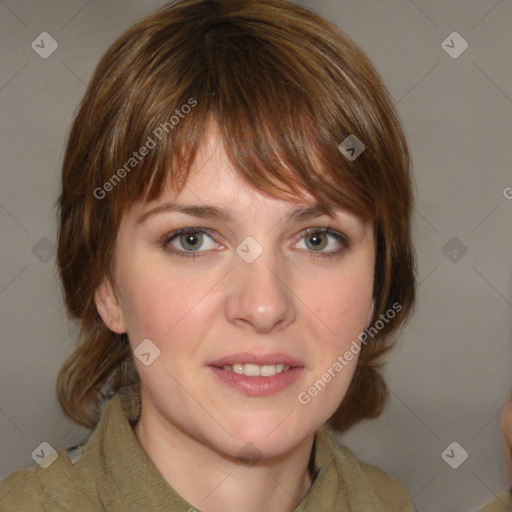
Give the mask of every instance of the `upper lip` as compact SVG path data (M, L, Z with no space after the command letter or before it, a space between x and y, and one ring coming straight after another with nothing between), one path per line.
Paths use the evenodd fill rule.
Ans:
M283 364L292 367L301 367L305 365L297 359L285 354L279 353L259 354L243 352L226 356L225 356L208 363L211 366L221 367L236 364L255 364L260 366L265 365L270 365Z

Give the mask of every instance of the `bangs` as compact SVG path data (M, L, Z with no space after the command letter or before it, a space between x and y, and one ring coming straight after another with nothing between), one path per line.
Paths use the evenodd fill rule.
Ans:
M122 168L128 161L136 165L126 178L116 183L114 195L115 210L118 216L137 200L150 201L161 196L169 186L176 194L182 190L211 121L216 123L228 157L236 170L257 188L281 199L297 201L309 194L324 206L343 208L367 220L375 217L375 199L372 195L372 151L367 151L351 163L337 148L350 133L367 140L367 134L362 133L361 116L357 117L358 106L350 92L339 86L341 77L332 72L333 64L326 55L325 41L317 48L298 43L300 34L294 34L291 41L276 38L261 19L258 24L241 26L236 19L228 23L210 25L207 19L178 55L175 46L179 34L158 34L145 43L144 53L137 55L130 70L130 103L116 114L117 126L112 132L118 134L110 149L115 160L107 168ZM149 148L146 156L135 163L133 151L145 147Z

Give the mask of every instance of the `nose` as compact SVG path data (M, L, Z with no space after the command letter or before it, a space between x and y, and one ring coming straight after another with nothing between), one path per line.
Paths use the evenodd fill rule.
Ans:
M268 333L275 329L282 329L295 321L296 313L293 297L293 292L286 280L287 274L284 268L279 268L275 256L269 251L264 251L254 262L248 263L237 256L234 270L229 274L230 284L225 305L226 317L232 324L260 333Z

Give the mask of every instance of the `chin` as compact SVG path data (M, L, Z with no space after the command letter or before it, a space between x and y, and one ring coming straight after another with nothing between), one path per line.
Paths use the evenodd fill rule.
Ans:
M285 416L281 416L276 420L254 424L254 420L245 424L238 423L236 427L229 431L233 437L226 435L214 441L215 449L230 457L252 461L263 458L268 459L282 456L291 451L299 445L307 438L313 435L317 427L308 428L304 423L300 429L297 424L284 422L279 426Z
M242 440L236 440L220 451L227 456L238 460L243 464L251 466L255 464L260 460L264 459L268 460L278 458L283 456L290 452L300 444L304 439L299 437L291 439L289 435L284 439L278 438L271 440L263 438L249 438Z

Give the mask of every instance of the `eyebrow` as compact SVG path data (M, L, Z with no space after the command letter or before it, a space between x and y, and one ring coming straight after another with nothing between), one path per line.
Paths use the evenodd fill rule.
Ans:
M226 223L232 222L234 218L232 211L214 206L208 205L186 205L170 202L156 207L146 212L138 218L137 224L140 224L149 218L162 213L175 212L195 217L215 220L216 219ZM327 206L316 203L310 205L298 205L287 212L284 219L285 222L300 222L325 215L335 219L335 214L333 209Z

